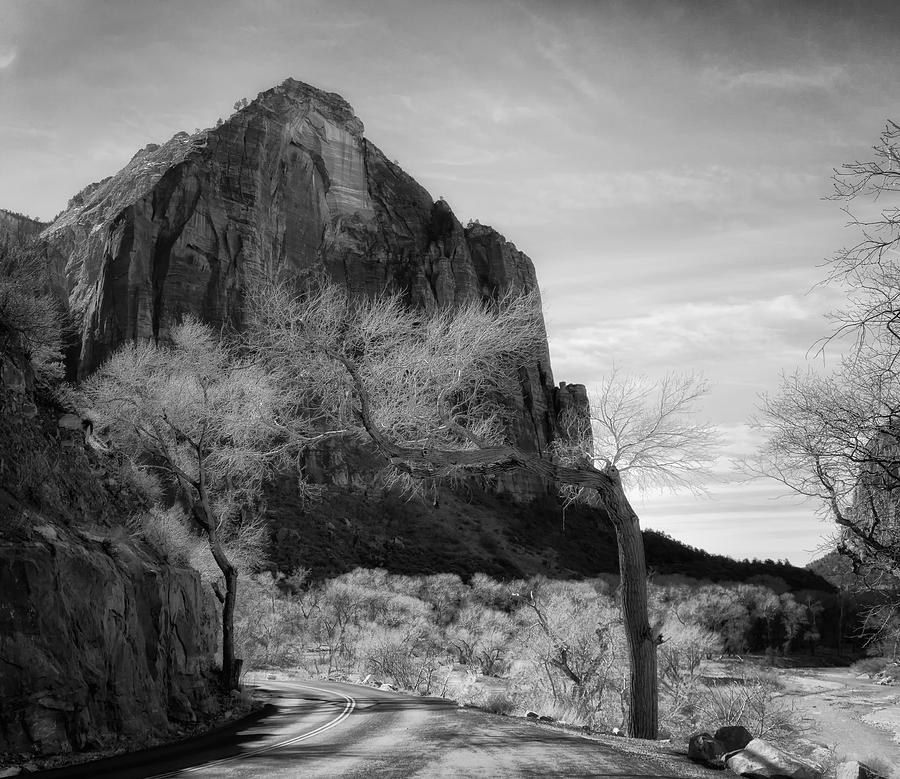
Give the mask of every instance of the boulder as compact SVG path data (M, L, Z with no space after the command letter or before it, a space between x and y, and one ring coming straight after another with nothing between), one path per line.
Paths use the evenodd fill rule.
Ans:
M714 767L723 767L723 757L727 751L725 747L722 743L708 733L703 733L697 733L691 736L688 745L688 757L692 760L701 764Z
M527 711L525 716L530 719L534 719L535 720L539 719L539 714L533 711L528 710L530 711Z
M866 765L855 760L841 763L837 768L836 773L836 779L887 779L886 777Z
M745 748L748 743L753 740L753 736L744 726L738 725L720 727L714 735L715 739L723 744L726 753L731 752Z
M773 779L821 779L823 772L820 767L782 750L761 739L753 739L741 750L729 756L725 762L730 771L740 776L762 779L769 777Z

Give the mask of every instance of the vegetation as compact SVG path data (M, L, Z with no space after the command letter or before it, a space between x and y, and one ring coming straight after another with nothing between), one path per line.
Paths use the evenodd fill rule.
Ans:
M39 385L47 386L61 380L63 373L62 359L63 319L59 304L50 293L49 274L44 261L34 250L4 241L0 235L0 354L21 354L29 364Z
M900 241L900 209L896 203L900 185L900 125L890 122L875 148L872 161L850 163L835 172L835 198L852 204L863 198L862 210L875 216L850 217L862 235L856 244L839 252L830 263L828 282L840 284L848 296L844 308L834 314L836 329L822 347L841 339L850 346L838 368L830 374L796 374L785 378L778 394L764 397L758 423L768 439L755 466L757 471L772 477L799 494L817 501L823 512L837 524L836 550L849 559L864 588L880 590L885 596L884 603L871 611L871 629L882 639L897 644L900 637L900 622L895 595L900 569L900 425L900 331L896 328L900 312L900 266L896 260Z
M208 541L209 549L224 581L224 592L216 585L215 592L222 604L223 652L222 676L227 685L236 686L240 666L233 653L233 614L237 591L238 568L233 558L260 545L258 501L263 483L280 461L284 448L272 428L277 415L276 396L264 373L244 360L206 326L188 318L172 331L172 345L130 344L117 351L81 388L82 401L93 411L97 424L108 429L118 451L131 457L136 466L158 474L175 490L192 526ZM181 519L166 513L170 535Z
M711 430L692 421L689 415L705 387L694 377L674 377L660 385L659 392L637 392L627 383L611 383L595 421L601 429L612 420L610 438L616 449L591 456L585 435L546 458L507 444L505 419L511 411L502 398L514 396L517 372L531 361L543 335L536 294L502 299L494 307L474 304L428 316L404 308L398 299L370 302L353 301L335 287L298 297L283 287L270 286L257 290L250 304L255 317L247 341L285 394L302 393L313 369L325 388L315 409L345 426L354 418L356 430L368 436L400 481L413 486L425 479L440 479L466 473L491 473L520 468L564 486L570 499L586 501L604 510L616 534L622 580L621 597L631 664L628 734L655 739L658 727L656 649L661 636L652 630L647 616L646 565L638 516L627 499L619 465L643 474L655 472L662 483L676 481L711 459Z
M313 583L304 569L289 577L264 573L248 578L238 612L236 637L250 668L302 668L316 676L385 682L422 693L447 695L498 713L537 713L605 732L626 726L628 707L628 651L616 592L603 580L563 582L537 578L502 583L480 574L465 582L455 575L397 576L378 569L361 569L330 579ZM660 646L661 707L667 728L680 734L699 728L714 730L720 724L744 723L754 734L778 741L790 738L796 725L790 706L781 699L773 677L748 663L729 664L720 658L730 647L778 655L802 644L803 636L813 629L811 612L793 599L762 586L724 587L695 583L650 587L650 614L669 636Z

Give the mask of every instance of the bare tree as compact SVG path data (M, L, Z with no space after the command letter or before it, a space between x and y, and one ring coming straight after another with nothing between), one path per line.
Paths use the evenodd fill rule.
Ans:
M846 164L835 171L833 199L853 203L856 214L845 208L860 237L856 243L839 251L829 263L825 283L841 285L846 294L846 304L831 316L835 324L832 333L819 343L821 351L839 344L847 349L837 368L829 373L798 373L784 377L778 394L763 396L757 425L768 437L751 469L775 479L794 492L817 501L823 513L837 524L836 550L853 562L856 571L869 586L900 578L900 332L900 210L897 205L900 192L900 126L890 121L875 146L872 160Z
M512 411L503 400L514 392L518 370L536 360L544 337L537 294L506 298L494 304L473 303L430 316L406 309L396 297L372 301L352 300L344 291L327 286L313 293L295 295L285 288L268 285L254 291L249 304L253 315L247 343L286 394L297 394L312 375L321 379L327 415L340 427L355 423L355 435L367 435L394 470L411 478L442 477L461 472L488 473L520 468L576 489L605 510L615 529L619 547L623 617L626 623L632 668L630 734L637 737L655 738L658 730L656 663L657 636L651 630L647 614L646 566L638 516L627 499L617 463L637 473L650 474L653 462L664 479L682 478L677 456L689 444L686 457L700 463L708 429L686 419L693 402L704 392L696 380L665 382L663 396L647 407L648 394L635 405L619 405L642 424L626 424L618 450L605 458L603 468L579 449L547 458L521 450L505 441L505 420ZM643 445L636 444L633 435L643 437Z
M629 688L630 713L629 734L653 738L657 732L658 704L657 646L664 640L658 628L650 625L648 609L646 557L638 517L625 496L625 488L701 489L719 450L719 435L714 427L696 418L697 405L709 391L709 383L699 375L671 373L657 381L613 371L598 385L590 400L590 429L583 427L577 436L577 421L569 426L576 433L556 448L561 461L572 467L590 468L615 478L615 493L612 502L595 486L564 481L561 491L567 502L585 502L605 508L616 532L621 580L621 602L631 669Z
M188 318L172 332L172 345L132 344L122 347L82 387L83 402L108 430L117 448L157 471L176 488L195 527L206 539L224 583L224 593L216 582L213 587L222 605L222 681L228 688L236 687L241 663L234 656L233 619L239 572L227 543L243 534L254 521L263 482L290 449L291 442L280 432L280 401L271 382L259 368L243 359L206 326Z
M0 352L21 351L29 358L36 380L43 382L58 383L62 378L62 347L63 319L59 304L50 293L49 275L46 264L33 249L13 245L0 238Z

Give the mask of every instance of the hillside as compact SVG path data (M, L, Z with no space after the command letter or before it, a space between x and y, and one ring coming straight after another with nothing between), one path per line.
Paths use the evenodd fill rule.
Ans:
M300 567L308 567L315 578L331 576L360 567L382 567L393 573L419 575L450 571L466 578L479 571L501 579L521 578L539 574L558 579L578 579L619 572L615 532L602 513L579 505L564 509L552 494L526 503L514 503L490 490L472 488L463 493L441 490L437 503L374 490L363 491L329 488L322 501L300 505L285 483L270 489L267 516L274 536L269 559L276 568L288 572ZM656 575L683 575L698 580L745 582L758 577L778 577L791 590L832 591L830 583L807 569L770 561L739 561L682 544L664 534L650 530L643 533L649 569Z

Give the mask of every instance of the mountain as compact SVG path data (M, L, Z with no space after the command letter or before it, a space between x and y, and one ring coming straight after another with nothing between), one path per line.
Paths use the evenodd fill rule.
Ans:
M492 228L476 224L464 229L446 202L437 200L363 136L363 125L342 97L291 79L264 93L216 127L191 135L180 133L163 145L148 144L118 173L83 190L42 234L55 282L81 330L68 365L73 376L85 376L119 345L130 339L162 338L188 312L214 324L241 325L243 292L255 279L302 279L324 275L345 285L355 293L373 295L388 290L401 291L412 305L429 309L495 295L503 289L532 290L538 286L532 261ZM554 387L545 338L540 358L523 372L513 437L519 446L540 452L557 436L558 391Z
M181 132L164 144L144 147L117 174L84 188L40 235L55 286L79 330L68 363L72 377L84 377L118 346L131 339L162 339L187 312L216 325L241 326L243 293L255 279L303 280L325 276L364 296L393 289L424 310L492 296L505 289L532 290L538 286L532 261L492 228L475 223L463 228L445 201L437 200L365 137L362 123L342 97L291 79L261 94L216 127L190 135ZM303 505L289 479L272 487L267 504L275 538L272 557L283 566L304 565L329 573L351 565L385 564L394 568L480 570L516 575L544 570L562 575L587 575L615 569L615 542L597 517L567 524L552 485L523 473L504 474L492 480L473 480L462 490L442 492L439 507L374 493L364 475L374 469L363 451L327 450L310 463L309 473L328 486L326 500L318 506ZM520 372L518 395L507 400L517 410L510 434L518 447L542 452L560 435L559 414L573 408L585 413L588 403L583 385L554 385L545 337L537 361ZM679 572L701 563L700 549L686 555L665 541L656 560L679 559Z

